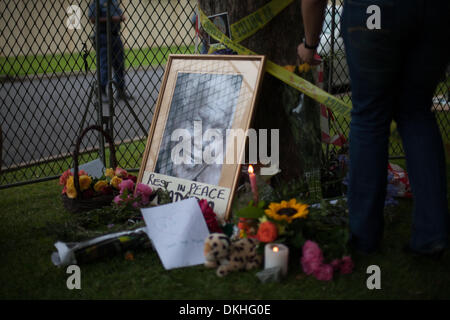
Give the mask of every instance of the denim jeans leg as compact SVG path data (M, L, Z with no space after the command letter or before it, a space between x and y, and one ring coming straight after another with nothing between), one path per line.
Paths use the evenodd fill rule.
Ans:
M387 180L388 144L395 96L393 90L393 81L399 72L396 66L397 55L393 39L394 31L389 24L384 24L382 30L369 30L366 25L367 16L366 12L369 2L365 1L349 1L344 4L343 23L342 28L352 87L352 117L350 125L350 161L348 198L351 239L356 248L365 252L371 252L377 249L383 235L384 219L383 214ZM382 12L388 17L394 13L396 8L389 4L381 7Z
M124 57L124 49L123 44L119 36L113 36L113 44L112 49L113 47L112 58L112 64L114 72L114 79L117 85L117 90L123 90L125 85L124 76L125 76Z
M108 66L107 59L107 42L106 35L101 33L99 38L100 50L99 54L100 60L100 86L102 90L106 89L108 79L107 69L108 70L107 64Z
M431 110L433 96L437 85L442 76L449 61L450 54L449 49L442 46L441 41L445 38L450 38L450 25L447 19L441 19L442 13L450 10L449 2L438 1L430 3L426 3L421 11L421 25L414 38L414 50L410 50L404 58L405 67L403 73L403 80L399 88L399 98L394 115L403 143L406 156L408 173L414 198L413 220L412 235L410 247L419 252L427 253L447 247L449 228L449 215L448 210L445 161L444 149L441 134L434 114Z

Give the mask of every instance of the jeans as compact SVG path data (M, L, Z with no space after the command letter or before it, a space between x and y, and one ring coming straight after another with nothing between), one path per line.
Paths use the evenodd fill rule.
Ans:
M383 213L387 179L388 147L391 120L395 120L403 143L414 201L412 235L410 245L412 249L425 253L437 247L446 247L448 242L449 216L447 199L445 157L442 139L434 114L430 110L435 89L445 70L450 54L448 44L450 37L450 0L427 1L423 0L348 0L344 2L342 29L351 81L353 106L350 127L350 162L348 196L351 241L360 251L369 252L378 249L383 235ZM381 29L368 29L367 21L374 11L366 12L370 4L380 7Z
M124 50L122 42L119 35L112 35L112 57L111 62L114 73L114 79L116 83L118 90L123 90L125 84L124 77L125 73L124 68ZM103 91L106 87L108 82L107 45L107 35L101 33L99 37L100 53L100 85Z

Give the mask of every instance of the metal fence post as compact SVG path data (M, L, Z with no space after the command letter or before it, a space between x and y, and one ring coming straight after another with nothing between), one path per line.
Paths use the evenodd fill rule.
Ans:
M107 0L107 42L107 63L108 72L107 70L108 78L108 94L109 116L107 126L108 126L107 130L112 140L114 141L114 123L113 119L114 115L113 87L112 72L112 42L111 9L112 0Z
M96 5L95 28L95 32L96 36L95 40L96 50L96 65L97 87L97 98L96 105L97 117L97 121L98 125L102 126L103 118L103 110L101 92L101 84L100 61L100 30L99 26L100 20L100 0L96 0L95 7ZM99 149L100 157L105 167L106 167L106 161L105 150L104 137L99 131L98 136Z

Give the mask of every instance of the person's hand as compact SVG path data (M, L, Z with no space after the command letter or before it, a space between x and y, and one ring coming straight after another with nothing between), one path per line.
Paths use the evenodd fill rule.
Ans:
M116 23L120 23L121 22L126 20L124 19L126 19L124 15L120 15L122 16L114 16L111 18L112 22Z
M321 61L315 57L316 53L316 50L305 48L304 43L300 43L297 48L297 53L301 61L301 62L306 63L313 66L314 65L318 65L322 62Z

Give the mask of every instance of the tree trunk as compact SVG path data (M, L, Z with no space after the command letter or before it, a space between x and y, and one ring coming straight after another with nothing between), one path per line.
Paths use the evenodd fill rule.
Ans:
M280 129L280 167L283 179L296 179L302 177L304 173L318 167L320 162L321 150L319 118L319 109L314 101L306 97L301 108L297 108L305 95L285 84L268 73L264 77L256 110L253 128L258 129ZM275 17L263 28L240 43L258 54L263 54L270 60L282 66L287 65L298 65L297 46L302 40L304 33L301 11L301 1L295 0ZM232 0L199 0L199 7L208 15L228 12L230 25L255 11L269 2L271 0L254 0L250 1ZM312 80L310 72L307 79Z

